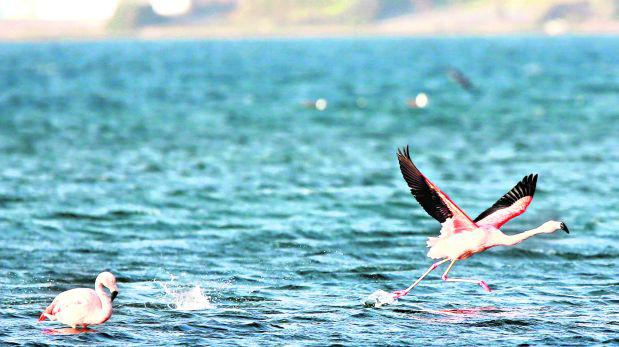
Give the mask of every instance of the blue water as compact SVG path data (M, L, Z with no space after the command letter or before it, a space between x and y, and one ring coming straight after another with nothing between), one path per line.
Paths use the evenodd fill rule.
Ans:
M227 41L193 42L0 43L0 343L51 345L224 345L422 345L435 344L490 345L619 344L619 38L527 38L508 38ZM530 229L549 219L564 220L572 232L538 236L512 248L495 248L455 265L452 276L482 278L495 290L486 294L479 286L439 281L440 273L432 274L403 301L380 309L363 307L362 300L376 290L404 289L432 263L425 255L425 238L437 234L440 226L415 203L402 180L395 155L397 147L409 144L419 168L474 217L529 173L540 173L537 192L528 212L503 227L508 234ZM108 269L118 276L120 291L112 318L93 332L67 336L47 335L45 330L61 324L36 324L38 315L57 293L75 287L92 287L97 274ZM478 92L467 92L445 75L448 67L457 67L471 79ZM181 310L176 303L188 291L207 302L200 310ZM422 91L430 97L427 109L411 109L405 103ZM306 105L321 97L329 103L323 112Z

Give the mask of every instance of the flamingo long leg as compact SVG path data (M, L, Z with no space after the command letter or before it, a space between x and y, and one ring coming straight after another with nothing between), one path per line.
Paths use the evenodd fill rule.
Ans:
M454 259L450 264L442 276L443 281L452 282L463 282L477 284L481 286L485 291L490 292L491 290L487 284L482 280L472 279L450 278L448 278L448 274L458 259Z
M444 280L447 280L447 275L451 270L452 268L455 264L457 260L458 259L454 259L450 264L443 274L441 278Z
M433 263L420 277L407 288L406 289L397 291L393 293L396 299L406 295L415 287L431 272L439 266L443 264L449 260L450 259L445 259L438 262Z

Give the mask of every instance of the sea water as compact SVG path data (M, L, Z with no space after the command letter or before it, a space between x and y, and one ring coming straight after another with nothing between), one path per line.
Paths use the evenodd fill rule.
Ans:
M254 345L417 345L618 344L619 312L619 39L606 37L489 37L475 38L189 41L141 41L0 44L0 344L76 345ZM539 173L537 192L527 212L502 228L511 234L535 227L549 219L564 221L572 232L539 236L513 247L492 249L454 265L452 276L484 279L494 291L487 293L474 284L441 282L439 268L396 305L368 308L362 301L378 289L388 292L405 288L433 263L426 255L425 238L437 235L440 226L414 201L399 172L395 149L408 144L417 166L473 218L492 204L526 174ZM36 324L37 317L58 293L76 287L92 287L97 274L108 269L117 275L120 290L110 321L85 334L50 337L43 329L63 327L54 323ZM466 91L448 77L449 68L457 68L473 82L476 91ZM424 108L409 108L409 102L422 92L428 97Z

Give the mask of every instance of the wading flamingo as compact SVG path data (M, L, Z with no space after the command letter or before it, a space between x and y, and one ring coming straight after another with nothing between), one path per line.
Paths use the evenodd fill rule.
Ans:
M419 171L410 158L408 146L402 150L398 149L397 156L402 174L415 198L427 213L438 221L442 225L439 237L430 237L427 241L428 252L427 256L433 259L442 259L433 264L413 283L407 288L393 293L394 300L407 294L425 278L428 274L439 266L449 261L450 263L442 277L443 281L475 283L479 285L489 293L490 289L483 280L473 279L449 278L448 274L458 260L463 260L475 254L496 246L513 246L537 234L548 234L560 229L570 233L567 227L563 222L549 221L536 228L514 235L506 235L498 229L513 218L525 212L534 195L538 176L531 174L525 177L513 188L499 199L496 203L472 220L442 191Z
M97 277L95 283L95 290L87 288L76 288L60 293L44 311L40 316L39 321L43 321L47 318L53 321L57 320L72 327L74 330L78 326L82 326L85 330L88 325L97 325L106 322L112 314L112 302L118 294L118 290L115 276L109 272L102 272ZM107 294L103 288L104 286L111 291L111 297Z

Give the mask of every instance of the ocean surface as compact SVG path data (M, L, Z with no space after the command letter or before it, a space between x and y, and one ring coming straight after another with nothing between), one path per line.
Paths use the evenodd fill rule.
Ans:
M619 39L607 37L508 37L504 38L461 38L102 42L0 44L0 345L447 345L619 345ZM502 228L510 234L533 228L550 219L564 221L572 231L534 237L515 247L495 248L456 264L450 275L483 279L494 289L490 294L468 283L442 283L438 269L402 301L381 308L365 307L362 302L372 291L404 289L433 262L426 257L425 238L436 235L440 226L412 198L399 171L395 150L408 144L419 168L474 218L529 173L540 173L536 195L527 212ZM62 323L36 323L40 312L59 292L76 287L93 287L96 275L105 269L117 274L120 290L111 319L91 332L63 336ZM459 69L475 86L467 90L450 78L449 68ZM425 109L407 105L420 92L429 98Z

